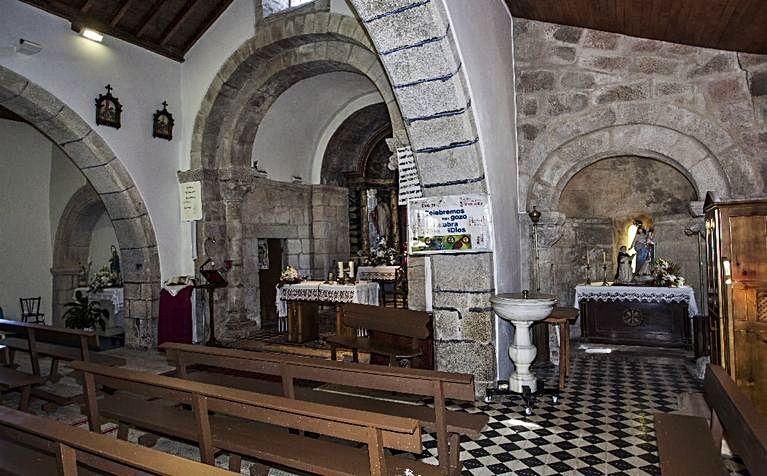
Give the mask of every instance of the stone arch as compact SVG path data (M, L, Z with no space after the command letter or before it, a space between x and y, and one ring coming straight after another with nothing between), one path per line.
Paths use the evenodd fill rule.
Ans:
M665 127L643 124L612 126L590 132L570 141L551 151L532 178L527 198L527 204L538 206L542 210L552 211L556 208L562 191L571 178L579 171L596 162L609 157L635 155L655 159L668 164L683 173L695 187L699 199L703 200L707 191L716 190L726 193L730 188L728 179L719 163L703 144L691 137Z
M159 309L158 297L160 284L159 258L154 230L143 200L130 175L121 162L101 136L88 125L78 114L57 98L35 83L0 65L0 104L20 116L61 148L85 176L105 208L115 229L120 249L126 295L126 346L146 348L156 345L156 319Z
M73 292L76 287L81 266L88 262L90 245L94 226L106 210L103 203L91 185L86 184L75 192L69 200L62 214L55 234L53 252L53 267L51 271L53 275L53 324L59 326L63 326L61 320L65 303L72 301Z
M745 157L742 150L724 129L693 112L675 105L655 103L634 104L618 104L594 110L576 119L551 123L542 134L537 137L526 162L527 173L520 177L520 190L527 190L521 205L525 208L535 205L544 210L551 210L568 179L578 170L602 158L621 155L640 155L663 161L683 172L695 186L701 201L709 189L728 195L733 192L735 182L748 187L761 187L760 180L739 167Z

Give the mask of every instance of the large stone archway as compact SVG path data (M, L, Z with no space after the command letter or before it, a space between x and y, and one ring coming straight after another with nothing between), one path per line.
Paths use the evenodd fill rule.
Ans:
M240 313L243 300L241 273L241 199L254 185L243 169L259 119L269 106L258 93L275 93L284 81L267 81L279 72L293 74L285 65L301 64L301 74L318 74L332 67L364 73L376 84L388 108L396 144L413 146L425 194L433 196L487 191L484 168L465 75L442 2L417 2L352 0L352 5L362 20L326 12L284 15L257 25L255 38L243 45L221 68L203 101L195 122L191 151L192 171L181 176L181 180L203 179L206 184L204 195L208 204L203 225L198 228L198 243L203 243L208 236L218 236L226 243L217 259L229 259L232 264L230 286L227 293L226 313ZM436 366L440 369L474 373L479 391L495 378L495 350L494 319L487 302L494 289L493 254L460 256L436 256L429 260L418 258L409 260L410 306L421 310L431 306L435 315ZM456 277L455 268L465 271ZM407 29L401 25L419 25Z
M153 347L156 342L156 320L159 308L160 266L154 230L143 200L130 175L105 141L78 114L57 98L36 84L7 68L0 66L0 105L14 112L32 125L62 149L85 176L105 208L116 231L121 254L126 300L125 304L126 346L145 348Z

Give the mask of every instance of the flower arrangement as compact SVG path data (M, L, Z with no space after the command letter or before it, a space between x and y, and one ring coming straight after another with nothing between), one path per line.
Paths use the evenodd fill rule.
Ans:
M660 258L656 261L653 273L655 286L664 287L676 287L683 286L685 282L685 278L681 276L681 268L678 264L666 259Z
M287 266L281 273L280 278L280 282L284 284L293 284L300 283L303 279L299 272L291 266Z
M375 266L396 265L399 258L397 248L387 246L386 242L384 238L379 238L374 245L371 246L369 253L365 254L361 249L358 254L362 259L365 265Z
M98 291L104 288L117 286L119 282L119 276L110 270L109 266L105 266L93 275L88 284L91 291Z

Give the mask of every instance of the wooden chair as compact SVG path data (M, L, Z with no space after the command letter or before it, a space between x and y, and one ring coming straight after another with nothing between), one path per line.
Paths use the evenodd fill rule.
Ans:
M40 312L41 297L37 297L35 298L19 298L21 310L21 321L26 323L30 322L36 324L45 324L45 314Z
M88 475L125 475L142 474L172 476L223 476L233 474L227 471L143 447L48 419L0 407L0 474L16 476L41 476L58 474L63 476Z
M424 431L436 432L440 469L446 474L460 474L460 436L479 437L489 421L486 414L450 410L446 409L446 399L472 401L476 398L473 375L429 370L381 366L335 361L284 354L246 351L185 344L167 343L161 346L176 367L175 376L199 382L217 384L267 394L279 395L344 408L376 412L394 416L417 419ZM433 401L433 405L402 403L354 395L355 390L387 391ZM343 394L315 389L323 384L340 385L351 389Z
M331 359L336 360L337 348L352 349L352 362L358 362L358 351L371 353L371 363L386 363L391 366L397 365L405 367L433 368L431 317L427 312L354 304L344 304L341 308L339 334L330 336L324 339L331 346ZM349 332L348 329L365 329L367 336L361 336L355 331ZM383 362L376 362L377 356L383 356Z
M259 462L256 475L266 475L266 464L315 474L384 476L408 474L435 475L441 474L438 467L397 455L386 455L385 448L414 453L422 452L420 425L415 419L347 409L157 375L81 362L73 362L72 367L84 373L88 419L92 431L100 431L103 419L119 422L118 438L126 439L129 426L198 444L203 463L214 464L215 453L222 451L230 453L230 470L239 472L242 456ZM102 384L119 391L100 400L96 399L96 384ZM330 437L332 441L305 436L303 432L311 432ZM298 434L288 431L298 429Z
M381 282L383 299L382 305L386 307L389 302L396 308L400 307L404 309L408 309L408 291L407 268L400 266L395 272L395 280L393 283L389 282ZM386 289L386 284L392 284L391 292Z
M750 474L767 474L767 419L757 412L756 408L746 395L720 366L711 365L707 368L704 380L704 398L710 409L710 423L701 417L675 414L656 414L654 418L662 476L692 476L727 475L721 456L722 439L725 437L731 450L743 460Z

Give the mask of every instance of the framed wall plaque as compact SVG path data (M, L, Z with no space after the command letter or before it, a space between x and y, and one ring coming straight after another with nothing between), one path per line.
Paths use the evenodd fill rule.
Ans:
M107 93L99 95L95 101L96 111L96 124L111 127L118 129L121 127L121 120L122 106L117 98L113 96L111 92L113 88L109 84L105 86Z
M152 137L164 139L171 141L173 137L172 133L173 133L174 120L171 113L167 109L167 101L162 101L163 109L155 112L153 116L153 128Z

